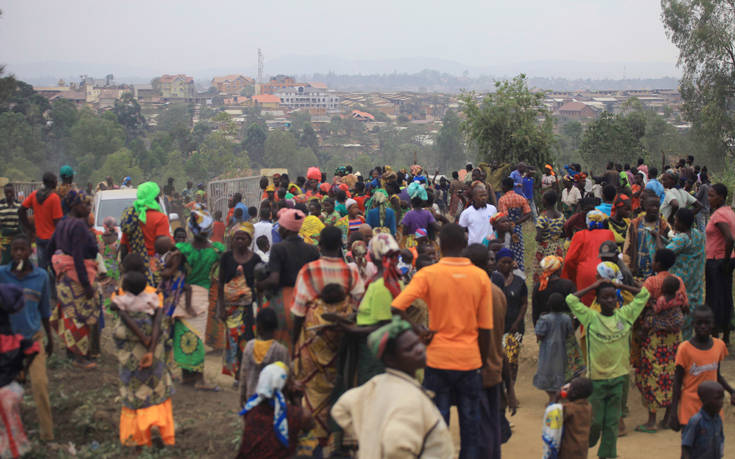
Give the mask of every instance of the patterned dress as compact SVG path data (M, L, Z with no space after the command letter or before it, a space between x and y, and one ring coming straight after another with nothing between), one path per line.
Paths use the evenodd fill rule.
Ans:
M517 224L513 227L513 234L510 248L513 254L514 260L518 266L518 270L525 271L524 256L524 243L522 229L522 225L517 223L524 214L532 212L528 203L524 197L511 190L503 195L498 202L498 212L507 212L510 220Z
M110 296L116 291L120 276L120 271L117 257L120 245L119 240L116 240L109 244L105 242L102 233L97 236L98 249L105 263L107 279L101 283L102 291L104 298L104 305L108 307L110 300Z
M639 339L640 346L632 346L639 354L633 356L635 372L635 383L642 395L643 401L650 412L656 412L658 408L664 408L670 405L673 395L673 389L676 353L681 340L681 331L642 330L645 335ZM643 320L647 314L653 314L653 306L660 295L663 281L670 273L665 270L645 280L644 286L650 293L649 301L635 325L640 331ZM686 296L684 284L681 279L680 291Z
M676 233L665 247L675 252L677 256L675 264L671 267L670 272L680 277L684 283L690 307L690 313L698 306L704 304L704 271L706 258L705 253L705 237L698 229L692 228L689 233ZM685 323L682 331L684 341L692 337L691 313L685 317Z
M559 256L563 258L565 253L564 246L565 241L564 236L564 225L566 220L562 214L556 218L551 218L544 214L537 218L536 228L542 239L538 244L538 246L535 258L533 280L537 283L542 270L539 266L540 261L545 257L552 255Z

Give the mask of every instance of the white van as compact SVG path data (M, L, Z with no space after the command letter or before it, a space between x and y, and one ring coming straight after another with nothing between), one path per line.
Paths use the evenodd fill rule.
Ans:
M106 217L114 217L119 227L121 216L124 210L132 205L137 197L137 190L133 188L99 191L95 193L92 210L95 218L94 225L94 229L100 231L104 231L104 227L103 222ZM170 218L179 217L174 214L170 215L166 203L162 196L158 199L162 212Z

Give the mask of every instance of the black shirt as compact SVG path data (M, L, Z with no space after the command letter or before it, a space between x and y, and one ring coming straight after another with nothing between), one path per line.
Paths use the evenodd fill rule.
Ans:
M286 287L294 287L299 270L306 264L312 261L319 259L319 252L317 248L304 242L298 235L292 235L271 247L269 262L269 268L270 272L276 272L280 273L279 288Z
M254 288L254 269L257 263L262 261L260 257L256 254L252 254L252 257L245 263L239 264L235 259L232 251L227 251L222 256L220 263L220 281L223 285L230 281L235 276L238 266L242 266L247 285L252 289Z
M513 274L513 279L510 285L505 285L505 277L500 272L496 271L492 273L491 279L496 285L502 289L506 297L507 307L504 328L505 333L509 332L511 327L520 313L524 298L527 298L527 287L525 281L517 275ZM523 334L525 330L524 319L519 322L518 332Z
M542 291L538 291L538 282L534 287L532 301L532 319L534 326L540 316L549 297L554 293L560 293L565 299L567 295L576 291L575 283L571 280L559 278L550 279L546 288ZM564 303L566 311L570 312L565 301Z

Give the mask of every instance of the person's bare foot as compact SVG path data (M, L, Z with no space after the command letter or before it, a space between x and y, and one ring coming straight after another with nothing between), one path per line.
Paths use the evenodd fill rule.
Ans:
M619 424L618 429L619 427L618 437L625 436L627 433L626 426L623 418L620 418Z

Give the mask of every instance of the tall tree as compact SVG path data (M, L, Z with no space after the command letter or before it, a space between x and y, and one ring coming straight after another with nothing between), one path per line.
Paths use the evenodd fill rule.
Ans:
M121 98L115 101L112 111L115 115L118 123L125 128L129 139L133 137L141 134L146 125L146 121L141 112L141 107L131 93L128 92L123 94Z
M247 128L242 145L247 152L251 160L257 165L264 166L265 157L267 132L259 123L252 123Z
M470 141L478 149L479 159L494 162L516 163L523 160L540 167L548 161L554 140L553 131L553 121L550 113L543 104L544 92L532 92L528 89L526 76L522 74L510 80L495 82L495 92L489 93L479 101L474 93L465 94L461 99L465 104L466 119L462 125Z
M630 163L644 155L644 149L641 140L645 134L645 120L637 113L632 113L628 115L617 115L607 112L603 112L598 119L589 124L585 130L580 148L581 157L589 164L596 167L602 166L609 161L624 163Z
M735 0L661 0L662 16L667 36L679 49L679 64L684 70L680 85L680 91L684 102L683 109L686 119L692 122L696 134L704 140L707 146L713 150L706 160L722 167L725 154L735 154Z

